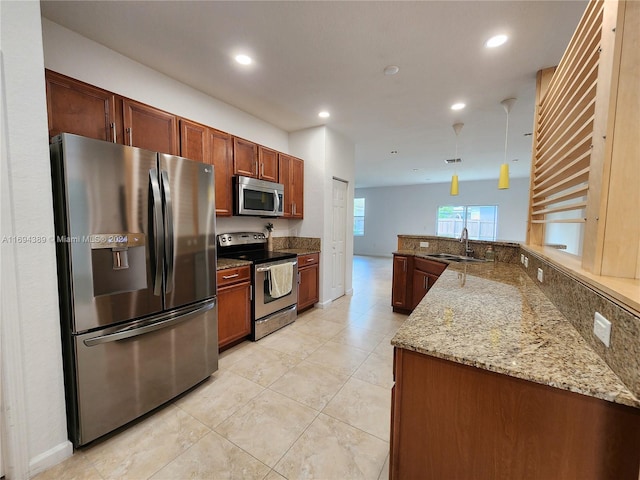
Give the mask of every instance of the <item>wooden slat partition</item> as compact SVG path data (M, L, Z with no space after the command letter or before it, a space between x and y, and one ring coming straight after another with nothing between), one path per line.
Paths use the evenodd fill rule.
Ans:
M549 223L585 223L594 130L600 58L604 2L595 0L589 3L576 31L544 93L539 92L536 114L531 184L530 215L528 241L538 245L544 245L545 225ZM572 212L567 219L553 214Z

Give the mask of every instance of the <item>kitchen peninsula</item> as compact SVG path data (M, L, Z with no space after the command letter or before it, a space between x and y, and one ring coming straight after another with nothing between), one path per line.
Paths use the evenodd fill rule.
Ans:
M471 471L474 479L527 478L637 479L640 466L640 401L545 295L518 264L500 262L450 263L392 340L395 350L394 374L395 384L392 393L391 478L468 478ZM401 250L394 254L429 258L428 254L413 250Z

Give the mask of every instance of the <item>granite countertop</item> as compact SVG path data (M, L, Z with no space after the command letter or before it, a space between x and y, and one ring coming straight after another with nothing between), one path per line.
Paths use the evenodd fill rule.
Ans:
M291 248L289 249L284 249L278 250L279 252L290 253L294 253L300 256L300 255L304 255L316 253L320 253L320 249L300 248Z
M222 258L217 258L217 271L221 270L240 267L243 266L252 265L252 262L250 261L238 259Z
M518 265L496 262L481 263L451 263L413 312L398 330L391 343L397 347L574 392L633 407L640 408L640 402L601 358L589 346L577 331ZM428 257L428 255L413 251L399 251L393 253Z

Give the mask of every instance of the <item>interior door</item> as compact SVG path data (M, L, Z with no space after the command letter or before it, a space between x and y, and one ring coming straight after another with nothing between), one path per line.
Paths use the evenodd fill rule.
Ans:
M159 154L162 190L165 213L165 305L167 309L193 303L216 295L216 258L214 166L164 154Z
M333 300L342 296L345 294L345 267L346 221L347 188L348 184L344 181L337 179L333 179L332 222L332 247L331 254L332 280L331 299Z
M154 294L154 279L151 272L151 242L149 227L149 202L150 172L157 167L157 153L64 133L62 144L52 145L55 197L56 229L59 260L69 266L61 269L59 274L70 282L65 286L72 298L70 304L75 311L69 323L74 333L152 314L162 310L162 297Z

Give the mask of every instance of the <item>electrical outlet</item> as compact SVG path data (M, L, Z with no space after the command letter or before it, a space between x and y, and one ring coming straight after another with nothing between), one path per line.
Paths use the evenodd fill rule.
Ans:
M538 281L542 283L543 281L543 272L542 268L538 268L537 271L537 277Z
M594 319L594 334L608 347L610 346L611 324L607 319L598 312L595 312Z
M528 268L528 262L529 264L528 257L525 256L524 258L524 262L525 268Z
M521 264L524 264L524 258L525 258L524 254L521 254L520 256L520 260Z
M422 248L426 248L429 247L429 242L427 242L421 241L420 243L420 247Z

